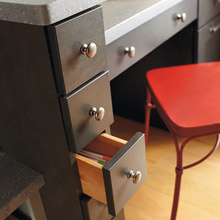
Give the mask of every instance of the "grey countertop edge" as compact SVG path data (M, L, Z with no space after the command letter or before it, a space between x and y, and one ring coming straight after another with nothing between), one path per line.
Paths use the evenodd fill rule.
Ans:
M45 181L43 175L32 169L18 162L4 154L0 152L0 199L0 219L4 219L12 212L17 208L25 201L29 198L44 185Z
M105 28L105 35L106 45L110 44L121 37L126 34L145 23L164 12L170 8L183 1L184 0L161 0L161 1L154 4L151 7L145 8L140 12L136 14L134 14L127 19L119 23L116 23L117 21L114 23L116 24L109 28ZM114 19L114 17L104 13L104 21L105 27L109 25L105 25L108 23L109 19L111 19L111 23L113 22L112 19ZM111 13L113 13L114 12L114 8L112 8ZM105 6L105 3L103 3L103 10Z
M89 0L85 1L71 0L61 0L57 1L54 1L40 5L34 4L36 5L26 4L19 4L7 2L0 2L0 20L22 23L34 25L44 26L52 24L78 13L82 11L92 7L105 1L106 0Z

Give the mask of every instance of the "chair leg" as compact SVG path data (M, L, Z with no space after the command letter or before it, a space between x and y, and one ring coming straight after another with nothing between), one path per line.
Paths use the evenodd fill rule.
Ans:
M180 191L182 172L183 174L182 161L182 151L180 151L179 147L178 142L174 133L172 131L171 133L173 137L176 148L177 158L176 177L174 195L173 200L173 204L171 216L171 220L175 220L176 218L179 200ZM148 134L149 134L150 118L150 113L152 108L156 108L156 106L151 104L151 95L148 89L147 90L147 96L145 112L145 144L147 144ZM169 130L171 131L170 128Z
M154 106L156 105L152 105L151 100L151 95L148 89L147 90L147 97L145 109L145 146L147 143L147 141L149 133L150 119L150 117L151 109L156 107Z
M174 192L173 201L171 216L171 220L175 220L176 218L178 207L179 199L180 191L181 183L181 179L183 171L183 169L177 168L176 169L176 173L175 188Z
M175 173L176 171L175 187L174 191L173 200L171 216L171 220L176 220L177 213L179 201L180 193L181 182L183 171L183 152L184 146L185 146L187 142L182 144L180 148L178 142L176 135L171 131L173 130L169 129L171 134L172 135L176 150L176 159L177 157L176 164L177 164L176 166Z
M187 143L196 138L201 137L199 136L195 136L189 137L182 143L181 147L179 147L176 135L170 129L171 134L172 134L176 149L177 160L176 175L175 186L173 199L173 203L171 215L171 220L176 220L177 213L179 200L180 193L181 181L184 168L185 169L187 169L199 164L205 160L210 156L212 155L212 154L217 148L220 142L220 134L217 135L216 143L215 144L211 151L201 159L193 163L186 166L183 166L183 151Z

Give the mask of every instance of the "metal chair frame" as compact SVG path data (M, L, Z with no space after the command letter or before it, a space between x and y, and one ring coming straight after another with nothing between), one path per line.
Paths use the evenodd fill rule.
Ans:
M171 216L170 220L174 220L176 219L179 201L180 192L181 182L183 171L184 170L195 166L199 164L208 158L217 148L220 142L220 134L216 133L210 133L203 135L199 135L187 137L186 138L180 146L177 139L177 135L175 133L166 121L166 120L162 118L163 120L170 132L175 145L176 153L176 166L175 170L176 174L175 185L173 198L173 202ZM214 135L216 134L217 136L216 143L209 153L199 160L195 162L185 166L183 166L183 152L186 145L191 141L202 136ZM147 100L146 107L145 112L146 110L146 115L145 120L146 120L145 124L146 128L145 133L145 141L147 145L148 133L149 133L150 115L151 109L157 109L156 105L152 104L150 91L147 88Z

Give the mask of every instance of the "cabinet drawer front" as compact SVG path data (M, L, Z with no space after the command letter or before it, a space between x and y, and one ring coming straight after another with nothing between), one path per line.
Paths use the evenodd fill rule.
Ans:
M70 151L74 152L78 152L86 145L90 142L98 135L108 128L113 122L113 116L111 99L110 86L108 76L108 71L100 75L76 91L72 94L68 96L60 98L64 121L67 138L68 143ZM89 115L90 111L93 107L97 108L102 107L105 109L105 113L103 119L99 121L93 116Z
M220 60L220 15L214 19L203 27L198 30L198 43L197 58L197 62L201 62L218 61Z
M113 216L109 215L107 206L104 204L90 197L84 195L82 199L81 198L81 203L84 219L89 220L107 220L111 220Z
M117 215L131 197L145 180L146 178L146 169L145 148L144 135L141 133L137 133L127 142L118 138L105 134L99 136L91 143L87 145L85 149L101 154L113 157L103 166L91 160L80 155L76 155L81 181L83 193L84 193L92 197L101 202L108 204L108 210L110 214L114 216ZM140 171L142 175L140 182L134 184L131 178L129 180L127 176L130 171L134 171L135 172Z
M86 12L65 22L58 24L54 26L50 29L49 34L51 45L52 54L54 62L55 67L55 71L57 82L57 86L60 94L66 94L70 92L100 72L106 69L106 54L104 33L104 29L102 11L102 7L99 7L92 10ZM97 52L95 56L89 59L86 54L81 54L81 47L85 44L89 45L91 43L95 43L97 47Z
M108 45L107 46L107 53L108 65L110 80L114 78L129 67L148 54L171 37L182 29L188 25L197 18L197 0L184 0L170 9L134 30ZM127 47L131 47L131 46L135 47L135 55L132 59L128 55L124 55L124 48ZM177 19L177 14L181 14L186 12L186 20L183 22Z
M89 220L112 220L113 218L113 216L108 213L108 206L92 198L85 195L84 194L81 200L81 203L84 219ZM124 210L121 210L114 219L115 220L123 220L125 219L124 214Z
M220 13L220 2L217 0L199 0L199 2L198 9L199 7L198 14L198 27L200 27L207 23L209 21L213 18L219 13Z

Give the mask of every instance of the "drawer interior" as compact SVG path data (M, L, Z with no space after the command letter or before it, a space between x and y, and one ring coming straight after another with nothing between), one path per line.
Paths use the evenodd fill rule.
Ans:
M96 139L85 147L85 149L89 151L98 153L104 155L110 156L111 157L115 155L118 151L122 147L127 143L127 141L111 135L104 133L100 135L96 138Z
M104 203L107 204L105 189L105 186L103 177L103 173L102 171L103 165L100 164L88 158L78 154L75 154L76 157L80 175L81 181L82 189L85 194L90 196L95 199ZM111 157L112 157L128 142L124 140L110 135L105 133L104 133L100 135L96 138L96 139L86 146L84 149L92 152L97 153Z

